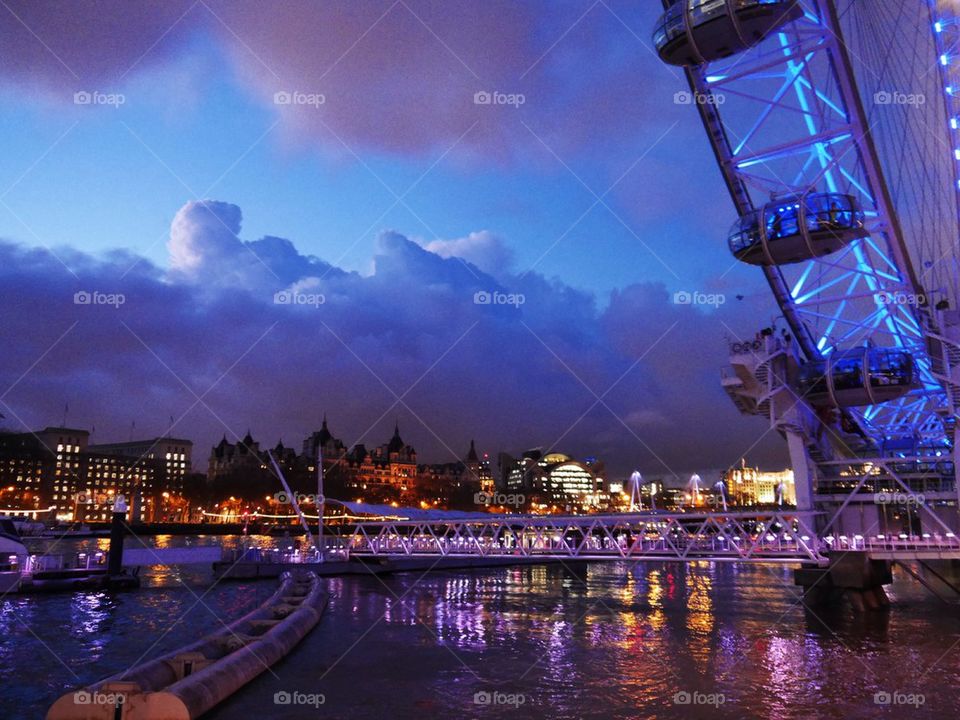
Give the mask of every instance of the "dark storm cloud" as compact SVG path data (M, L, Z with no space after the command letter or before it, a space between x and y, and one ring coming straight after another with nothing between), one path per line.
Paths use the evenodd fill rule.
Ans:
M582 2L520 3L509 0L409 0L400 4L392 0L264 3L259 0L165 0L98 0L89 2L8 0L0 9L0 78L34 92L52 94L69 103L75 90L114 92L138 74L174 62L198 36L213 40L231 60L237 76L255 99L278 114L288 135L342 155L369 149L411 154L442 152L457 144L455 157L488 163L521 159L556 166L555 151L564 157L587 148L646 147L690 109L672 104L673 93L683 87L682 74L655 61L648 36L658 10L624 0L592 5ZM476 104L475 94L522 96L522 103ZM276 93L322 96L324 102L275 102ZM704 146L692 123L685 131Z
M7 425L36 427L59 422L68 401L70 424L97 428L97 440L126 439L135 420L137 434L167 432L170 415L178 422L171 432L195 439L201 468L207 447L221 435L243 434L249 426L262 442L298 444L327 411L334 429L346 442L382 443L395 417L426 460L445 461L462 452L472 437L488 452L543 446L607 459L617 471L684 472L733 463L765 431L764 423L741 418L719 388L718 371L725 354L724 335L731 331L752 334L756 309L730 299L716 310L674 303L664 286L649 283L627 287L601 300L555 279L503 270L495 278L452 252L473 253L469 239L444 244L445 258L392 231L380 235L373 273L366 277L299 253L289 240L269 237L247 242L241 238L241 209L227 203L210 201L185 205L173 221L169 243L170 267L163 269L123 252L97 258L72 250L45 251L7 243L0 245L0 339L5 349L0 374ZM779 459L779 443L769 437L750 453L753 460ZM482 249L497 254L490 237L483 234Z
M62 92L63 97L72 99L72 92L79 89L92 90L97 84L121 82L126 75L154 64L180 49L195 15L186 12L195 4L189 0L166 0L159 2L116 0L93 0L86 2L71 0L50 0L43 2L28 0L6 0L0 7L0 56L3 60L0 75L31 86Z

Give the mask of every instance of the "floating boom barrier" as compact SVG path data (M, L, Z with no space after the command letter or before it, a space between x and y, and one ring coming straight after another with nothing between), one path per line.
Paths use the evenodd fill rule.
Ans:
M47 720L194 720L230 696L288 654L319 622L328 599L314 573L284 573L280 587L263 605L240 619L198 641L83 689L63 695L53 705L46 715Z

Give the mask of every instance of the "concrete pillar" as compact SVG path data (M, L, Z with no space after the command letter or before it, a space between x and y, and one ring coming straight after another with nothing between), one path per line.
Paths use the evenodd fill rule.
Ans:
M814 502L814 480L816 469L806 449L804 438L800 434L787 430L786 435L791 463L793 469L797 504L798 511L811 511L815 509ZM813 516L804 516L799 519L799 535L813 538L820 536Z
M870 559L866 552L858 551L837 551L829 554L829 567L805 565L794 571L795 584L804 588L804 602L808 605L834 605L846 599L857 613L886 609L890 604L882 586L893 582L890 561Z
M787 432L788 449L794 474L798 510L813 510L813 483L813 467L806 450L803 437L796 432Z

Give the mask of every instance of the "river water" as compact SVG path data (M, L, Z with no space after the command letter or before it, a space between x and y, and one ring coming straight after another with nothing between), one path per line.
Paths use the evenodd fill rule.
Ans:
M913 581L898 574L889 589L892 610L859 618L846 610L811 613L799 605L790 568L772 565L633 563L590 564L585 580L559 565L325 579L331 602L317 629L289 656L208 715L213 720L264 718L341 718L345 720L428 718L953 718L960 698L960 609L946 606ZM275 581L212 583L207 569L185 570L146 569L144 588L135 592L9 596L0 600L0 719L40 718L58 695L180 646L250 610L274 591ZM159 538L158 545L184 540Z

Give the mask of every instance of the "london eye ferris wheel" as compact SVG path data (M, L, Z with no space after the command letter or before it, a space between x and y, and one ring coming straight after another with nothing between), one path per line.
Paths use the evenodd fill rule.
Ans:
M796 467L799 448L809 464L825 466L834 458L897 458L937 464L939 474L951 476L956 499L955 453L960 375L960 95L960 1L943 0L666 0L652 37L662 62L682 67L733 203L727 240L733 261L751 264L764 274L790 328L795 358L788 382L794 404L803 406L816 423L834 424L826 442L821 429L793 427L804 438L790 451Z

